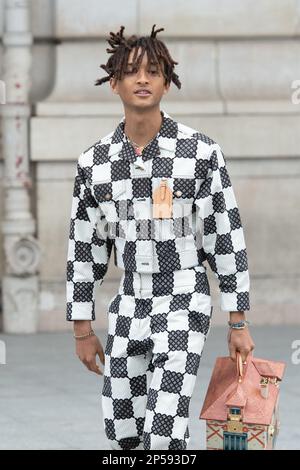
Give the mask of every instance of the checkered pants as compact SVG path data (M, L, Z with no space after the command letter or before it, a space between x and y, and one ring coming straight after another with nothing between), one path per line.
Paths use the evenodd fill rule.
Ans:
M212 310L209 286L205 266L201 265L194 267L168 273L141 273L124 271L117 294L110 300L107 311L108 317L108 335L105 350L105 360L102 395L103 425L111 448L120 450L139 449L186 449L190 439L188 424L190 401L196 381L196 377L204 344L210 329Z

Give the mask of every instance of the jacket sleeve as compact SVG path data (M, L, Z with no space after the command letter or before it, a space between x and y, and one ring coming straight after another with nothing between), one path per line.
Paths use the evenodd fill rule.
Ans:
M218 280L221 296L220 308L224 311L241 311L250 310L249 292L250 286L247 253L241 219L234 192L227 169L226 162L223 152L218 144L212 144L208 155L207 166L207 175L200 187L195 201L201 221L202 241L202 248L209 265Z
M95 292L97 287L101 285L108 268L108 265L111 254L113 241L107 236L107 223L104 215L92 194L85 170L81 166L80 161L83 154L78 159L73 191L67 255L66 282L66 289L67 307L66 318L68 321L77 320L95 320Z

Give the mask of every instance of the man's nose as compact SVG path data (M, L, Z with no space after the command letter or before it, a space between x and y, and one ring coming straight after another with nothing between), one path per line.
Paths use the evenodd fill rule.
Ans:
M144 69L140 68L140 70L138 72L137 77L137 81L140 82L148 82L148 79L146 71Z

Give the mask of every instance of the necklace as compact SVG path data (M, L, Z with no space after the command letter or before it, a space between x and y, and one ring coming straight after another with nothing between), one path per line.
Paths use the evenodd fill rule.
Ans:
M126 136L129 142L134 148L135 152L139 155L141 155L143 151L146 147L150 145L150 144L154 139L153 137L148 143L143 146L140 146L135 142L131 140L130 140L128 136Z
M143 150L150 145L152 141L157 137L155 135L146 145L142 146L140 146L135 142L129 139L129 137L125 133L127 141L132 145L134 149L136 154L138 155L142 155ZM162 119L160 128L161 128L163 121L163 116L161 112L161 119Z

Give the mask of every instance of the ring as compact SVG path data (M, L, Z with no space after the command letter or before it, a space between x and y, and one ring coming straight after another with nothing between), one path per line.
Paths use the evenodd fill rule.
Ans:
M243 361L243 365L246 365L247 364L246 360L244 363Z

